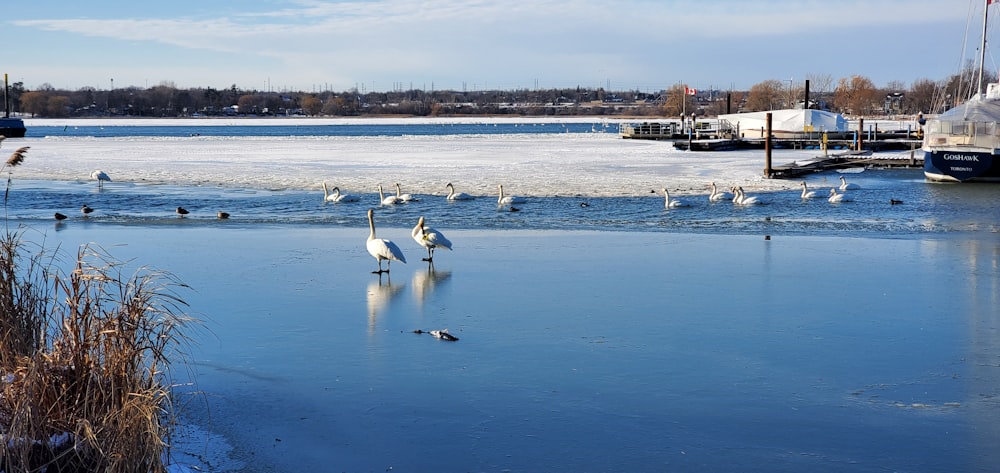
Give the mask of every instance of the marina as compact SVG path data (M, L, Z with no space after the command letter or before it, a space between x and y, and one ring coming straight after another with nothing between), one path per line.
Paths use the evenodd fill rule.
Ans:
M984 67L987 43L986 38L990 0L983 12L983 34L980 49L978 76L973 96L964 103L928 120L926 125L927 131L924 144L925 154L924 173L926 178L933 181L952 182L1000 182L1000 114L1000 82L984 84Z
M676 149L696 151L712 151L754 149L764 149L768 143L767 134L763 126L749 130L735 126L725 118L697 120L692 128L689 121L674 121L631 123L622 123L619 127L619 134L623 139L638 140L670 141ZM887 151L912 150L920 148L922 139L919 129L909 125L901 127L899 121L869 123L867 130L862 119L853 124L853 131L818 131L805 126L796 131L771 129L770 144L773 149L807 149Z

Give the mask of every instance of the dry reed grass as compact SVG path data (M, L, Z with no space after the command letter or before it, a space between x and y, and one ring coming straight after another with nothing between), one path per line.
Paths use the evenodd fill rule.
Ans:
M194 321L183 313L185 305L175 290L187 287L168 274L141 268L127 278L123 273L127 265L116 261L97 247L85 246L78 251L73 270L67 275L54 270L56 258L43 250L28 251L20 233L7 231L0 236L0 473L38 472L165 472L174 408L171 396L171 361L183 357L187 342L182 329ZM12 167L23 162L23 147L4 165Z

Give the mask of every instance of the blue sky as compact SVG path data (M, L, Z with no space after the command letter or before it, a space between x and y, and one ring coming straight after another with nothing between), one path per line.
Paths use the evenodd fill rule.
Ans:
M0 70L30 90L46 84L65 89L151 86L167 81L181 88L200 87L287 90L381 91L413 88L468 90L568 87L609 87L614 90L654 91L683 83L692 87L745 90L757 82L774 79L801 85L805 79L840 78L863 74L882 87L895 80L907 85L918 79L941 80L957 72L973 52L962 54L967 28L972 44L979 41L983 0L619 0L510 0L506 1L382 0L173 0L169 2L49 0L34 1L5 1L0 26L5 43ZM1000 18L1000 7L993 6L990 13ZM986 65L996 70L991 56Z

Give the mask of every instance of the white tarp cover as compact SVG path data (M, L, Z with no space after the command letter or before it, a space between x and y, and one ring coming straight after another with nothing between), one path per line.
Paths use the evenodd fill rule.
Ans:
M949 110L937 117L937 121L960 122L1000 122L1000 101L994 100L972 99L963 104Z
M738 126L740 130L758 130L766 128L766 113L772 113L772 132L792 132L796 133L809 132L848 132L848 121L840 114L818 110L808 109L784 109L780 110L718 115L720 120L727 120L734 126Z

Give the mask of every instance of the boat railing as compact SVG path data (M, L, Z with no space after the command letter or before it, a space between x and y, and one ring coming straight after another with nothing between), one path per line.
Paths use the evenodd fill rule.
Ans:
M995 122L966 122L930 121L926 130L925 143L932 146L972 147L994 149L1000 149L1000 129Z

